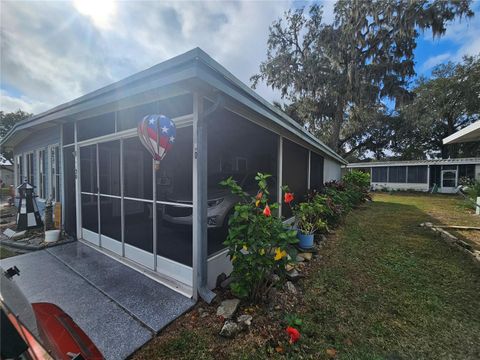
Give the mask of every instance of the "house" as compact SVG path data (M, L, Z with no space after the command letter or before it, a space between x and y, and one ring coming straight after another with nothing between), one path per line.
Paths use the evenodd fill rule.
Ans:
M443 139L443 145L458 143L463 143L467 142L480 141L480 120L477 121L454 133L447 137Z
M231 199L217 183L231 175L247 189L254 185L254 173L261 172L272 174L271 189L272 200L281 203L281 186L287 183L298 198L304 196L309 189L320 188L325 181L340 179L341 167L346 161L281 111L267 102L199 48L190 51L122 80L47 111L17 124L6 136L1 145L14 153L16 185L25 179L36 186L40 202L49 196L62 203L62 221L64 230L81 241L125 263L188 296L209 298L219 274L230 272L231 266L223 244ZM159 171L153 170L153 159L139 141L136 128L139 121L148 114L162 114L172 119L176 126L176 138L173 147L161 162ZM283 216L290 216L290 208L280 209Z
M458 185L467 180L480 180L480 158L459 158L455 159L420 160L404 161L382 161L350 163L344 167L348 170L358 170L365 171L371 174L371 188L374 190L401 190L428 191L434 189L439 192L444 193L455 193Z
M7 159L4 155L0 154L0 188L4 188L13 185L14 181L14 174L13 165L11 161Z

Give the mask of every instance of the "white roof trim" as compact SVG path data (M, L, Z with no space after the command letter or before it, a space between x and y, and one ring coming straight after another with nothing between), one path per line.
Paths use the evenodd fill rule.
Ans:
M417 160L395 161L376 161L368 162L350 163L344 167L348 168L365 168L385 166L407 166L430 165L455 165L476 164L480 164L480 158L458 158L454 159L444 159L422 160Z
M447 144L460 143L476 141L480 141L480 120L477 121L462 129L458 131L443 139L443 144L445 145Z

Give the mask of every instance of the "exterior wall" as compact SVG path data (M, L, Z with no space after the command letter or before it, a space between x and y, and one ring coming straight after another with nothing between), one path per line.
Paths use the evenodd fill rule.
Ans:
M372 182L371 184L372 190L405 190L422 191L426 192L430 189L427 183L384 183Z
M4 187L9 187L10 185L14 185L14 167L12 166L1 166L0 169L0 178Z
M480 164L477 164L475 167L475 179L479 181L480 181Z
M26 165L25 154L33 152L34 164L34 183L33 185L37 187L37 192L38 194L39 178L38 150L46 150L46 161L45 165L46 169L45 183L46 193L47 191L46 197L48 197L49 190L51 186L50 167L51 169L51 158L49 152L49 145L60 145L60 127L59 125L36 131L14 147L13 152L15 162L17 155L23 155L23 174L26 175ZM40 214L43 219L46 199L37 197L36 200ZM14 185L18 187L18 176L16 172L16 165L14 162ZM60 160L60 167L59 172L61 178L63 175L62 163ZM63 189L56 190L62 192Z
M329 158L325 157L324 160L324 182L328 182L333 180L337 180L337 181L341 179L341 164Z

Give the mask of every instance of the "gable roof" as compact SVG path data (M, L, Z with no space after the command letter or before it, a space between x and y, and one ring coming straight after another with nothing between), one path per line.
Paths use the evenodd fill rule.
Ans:
M198 79L217 89L292 133L340 163L347 164L343 158L286 114L265 100L202 50L198 47L112 84L104 87L27 119L16 124L2 140L0 145L7 146L15 134L22 130L54 120L64 119L70 115L138 94L145 91L190 79Z

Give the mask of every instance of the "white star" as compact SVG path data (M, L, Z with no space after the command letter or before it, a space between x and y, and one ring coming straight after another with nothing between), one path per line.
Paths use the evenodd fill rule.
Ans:
M168 133L168 129L165 125L163 128L162 126L162 133Z
M173 143L175 139L175 137L171 136L170 138L170 142Z
M155 121L152 117L149 121L150 124L154 124L155 122Z

